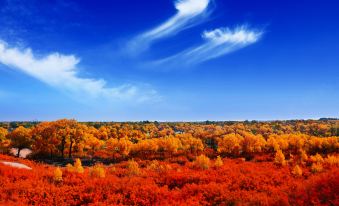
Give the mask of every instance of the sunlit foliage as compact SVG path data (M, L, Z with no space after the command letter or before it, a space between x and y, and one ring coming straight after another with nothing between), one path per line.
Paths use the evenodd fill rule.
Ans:
M214 163L214 166L218 168L219 167L223 166L223 162L220 156L217 156L217 157Z
M63 175L62 171L58 166L54 171L54 178L53 176L54 181L59 182L63 181L62 180L62 175Z
M204 155L199 155L201 156L198 156L194 162L195 167L202 169L208 169L210 166L210 159Z
M284 166L286 165L286 162L285 157L281 150L278 150L275 155L275 157L274 161L277 165Z
M19 169L0 163L0 205L17 205L18 201L21 205L339 205L337 192L339 183L339 144L338 121L320 121L308 120L261 122L220 122L180 123L149 122L127 123L106 123L96 122L80 123L74 120L63 119L51 122L2 124L0 128L0 152L7 154L13 148L18 148L18 154L25 148L31 149L33 154L29 156L31 161L0 154L0 161L10 161L22 163L32 168L32 170ZM44 161L52 165L38 163ZM71 162L64 167L60 166Z

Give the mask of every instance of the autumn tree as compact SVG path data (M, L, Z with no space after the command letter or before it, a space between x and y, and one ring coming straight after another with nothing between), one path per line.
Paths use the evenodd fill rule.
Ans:
M218 169L218 167L222 167L223 166L223 162L220 156L217 156L217 157L214 164L216 168L217 167Z
M326 164L330 165L331 166L339 166L339 156L332 155L328 155L326 159L325 160Z
M63 174L61 169L58 167L54 170L54 178L53 176L54 181L59 182L61 182L63 178L62 179L62 174Z
M58 149L57 146L59 143L59 139L57 136L57 132L55 126L53 122L42 122L34 127L31 132L33 141L32 148L34 155L44 156L49 154L50 158L51 158L58 153Z
M301 177L302 175L302 169L297 165L293 168L292 173L293 175L297 177Z
M289 144L288 139L286 135L279 135L274 134L270 135L267 141L267 144L268 150L272 152L272 151L276 152L280 150L282 150L284 151L288 149Z
M64 158L64 154L66 145L66 141L67 141L69 135L70 129L68 126L68 124L70 121L71 120L64 119L60 120L59 120L53 123L55 124L56 135L59 140L58 148L61 154L61 157Z
M75 160L74 165L68 164L66 166L67 170L70 172L84 173L84 168L83 168L81 160L78 158L76 159Z
M91 168L90 169L90 174L92 177L103 178L107 175L106 174L104 166L101 164L97 164L95 165Z
M313 163L311 166L311 171L314 173L322 172L323 171L323 167L322 163L318 162L319 163Z
M90 156L93 157L96 151L100 150L103 146L105 142L104 141L97 138L92 134L85 133L84 136L84 148L88 151Z
M109 137L109 129L107 127L103 126L102 125L99 129L98 134L98 138L101 140L107 140Z
M84 141L84 135L87 131L87 126L85 125L79 124L74 120L70 120L68 123L68 127L66 131L67 131L68 135L68 142L67 142L69 146L68 149L68 158L72 158L72 154L74 146L80 144L81 141Z
M61 154L61 157L64 158L65 156L65 152L67 145L69 146L68 150L69 154L69 158L71 156L72 152L73 145L75 141L76 137L76 131L77 123L75 120L71 120L63 119L55 122L53 122L55 131L56 132L56 136L58 139L58 143L57 147Z
M300 158L299 158L301 163L303 164L308 160L308 156L306 152L304 150L300 150L299 153Z
M222 154L230 155L234 156L239 155L240 151L242 150L242 146L241 146L243 139L243 137L237 134L232 133L232 134L225 135L221 138L218 139L218 152Z
M8 148L10 144L10 139L7 138L8 132L8 130L4 128L0 127L0 151L3 152L7 151Z
M32 143L31 134L31 130L22 126L20 126L17 128L9 134L9 137L11 141L11 146L15 148L17 148L17 155L19 158L20 154L20 151L25 148L30 148Z
M286 165L286 162L285 157L281 150L278 150L276 153L274 161L277 165L284 166Z
M157 139L145 139L147 140L142 140L137 143L133 145L132 150L133 154L144 156L146 155L155 154L158 150L159 148Z
M204 155L199 155L201 156L198 156L194 162L195 167L202 169L208 169L210 166L210 159Z
M246 132L243 132L242 135L244 138L242 142L242 147L245 154L249 155L253 155L253 154L262 152L265 147L266 143L265 139L260 135L254 135L250 133Z
M108 153L109 154L116 156L116 155L120 156L124 156L124 157L129 155L131 148L132 150L133 143L126 138L120 139L111 138L106 141L106 150Z
M129 160L127 166L128 174L131 175L139 175L141 172L139 166L139 165L136 161L132 160Z
M181 139L176 138L172 136L164 138L159 138L157 144L158 142L159 150L159 151L164 153L166 156L166 154L170 154L171 155L175 153L181 148L182 148L182 144L180 140Z
M202 143L201 139L195 138L190 134L179 134L175 136L175 137L180 139L181 143L181 145L184 151L188 151L193 154L196 154L198 152L203 151L204 147L203 142Z

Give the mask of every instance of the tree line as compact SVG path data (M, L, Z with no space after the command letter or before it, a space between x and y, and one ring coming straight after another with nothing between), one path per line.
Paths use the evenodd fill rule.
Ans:
M27 126L19 126L14 129L0 127L0 150L6 154L10 148L17 148L17 155L19 156L21 149L28 148L32 150L32 158L69 158L78 157L82 158L125 159L132 157L149 158L158 158L176 155L196 156L202 154L213 156L220 155L224 157L240 157L251 158L257 154L272 153L282 150L285 154L298 154L303 151L312 154L320 153L325 154L337 152L339 147L338 134L338 121L285 121L263 122L237 122L221 124L185 123L166 123L150 122L128 123L106 123L99 126L92 123L80 123L75 120L63 119L55 121L38 123Z

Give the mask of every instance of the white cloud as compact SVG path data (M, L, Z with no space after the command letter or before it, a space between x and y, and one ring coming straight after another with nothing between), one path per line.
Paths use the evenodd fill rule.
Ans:
M12 68L19 70L51 86L80 97L99 98L103 97L112 100L124 100L143 101L151 99L154 96L156 96L156 92L151 89L143 89L136 86L128 84L113 88L107 86L106 80L100 79L79 77L79 70L78 65L80 61L78 58L73 55L64 55L57 53L53 53L40 58L36 57L33 53L31 49L21 49L13 47L9 47L5 42L0 41L0 63Z
M207 16L206 13L209 3L210 5L210 0L175 0L175 8L177 9L177 13L172 17L162 24L138 36L129 43L129 48L130 52L134 53L135 52L139 52L146 49L155 41L169 36L174 35L183 30L193 26L200 22L202 18Z
M262 31L249 30L246 26L242 26L233 30L226 28L219 28L211 31L207 31L203 32L202 37L205 41L204 43L196 47L191 48L172 56L155 62L156 65L166 63L167 65L172 64L188 65L197 64L203 62L222 56L240 49L245 47L258 41L262 35Z

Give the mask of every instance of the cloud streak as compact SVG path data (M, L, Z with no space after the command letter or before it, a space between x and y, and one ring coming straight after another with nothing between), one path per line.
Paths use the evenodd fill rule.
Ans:
M178 64L186 66L197 64L225 55L238 50L252 44L256 42L260 39L262 35L261 31L250 30L245 26L241 26L233 30L226 28L219 28L214 30L208 31L203 31L202 37L204 41L201 45L187 49L175 55L154 62L154 65L165 64L172 66L177 66Z
M177 13L169 19L160 25L138 36L129 43L128 48L129 52L134 53L138 53L145 50L149 48L152 43L157 40L162 39L166 37L174 35L183 30L193 26L199 23L203 18L207 16L207 11L211 0L175 0L175 6Z
M80 71L78 67L80 60L73 55L64 55L57 53L52 53L43 57L39 58L33 53L31 49L21 49L13 47L8 47L7 43L0 41L0 63L12 68L23 72L53 87L63 90L70 94L93 99L100 98L106 98L110 100L122 100L145 101L150 99L154 96L156 96L156 91L149 89L143 89L133 85L127 84L112 88L107 86L107 82L102 79L80 77Z

